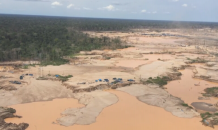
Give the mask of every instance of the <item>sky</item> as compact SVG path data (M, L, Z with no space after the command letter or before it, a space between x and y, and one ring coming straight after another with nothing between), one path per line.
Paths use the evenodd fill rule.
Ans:
M80 17L109 18L128 19L134 19L157 20L162 20L185 21L197 21L218 22L218 0L0 0L0 14L14 14L37 15L57 16Z

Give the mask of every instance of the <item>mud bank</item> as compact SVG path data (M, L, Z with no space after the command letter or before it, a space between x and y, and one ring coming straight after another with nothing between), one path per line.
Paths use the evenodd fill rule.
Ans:
M216 86L218 85L216 83L208 82L203 80L195 79L193 77L193 71L192 73L193 68L187 68L184 70L179 71L182 73L181 80L177 80L169 82L168 83L165 87L167 88L166 90L171 94L174 96L181 98L183 101L190 105L194 102L204 102L208 103L213 104L217 103L218 100L215 98L210 98L208 99L204 98L200 98L202 97L202 93L204 93L204 89ZM202 100L199 100L200 99Z
M128 86L132 84L139 84L135 82L122 82L124 83L120 83L112 84L113 85L109 84L104 83L106 84L100 84L95 86L91 86L87 88L78 88L77 86L73 86L68 84L64 84L66 88L71 89L73 93L87 92L91 92L97 90L101 90L114 89L122 87Z
M15 91L8 91L0 90L0 102L1 106L8 106L17 104L33 102L42 101L47 101L58 98L68 98L73 97L73 93L68 89L61 85L61 82L55 81L43 80L38 80L31 78L28 85L19 88Z
M163 75L177 73L177 70L184 68L184 66L187 66L182 59L174 59L176 60L164 61L166 62L161 61L157 61L150 63L152 64L147 64L142 66L138 68L139 69L134 72L134 74L138 77L148 79L150 77L156 77L161 75L165 76Z
M24 130L30 125L26 123L13 124L15 123L6 123L4 120L7 118L11 118L15 117L20 118L20 116L16 116L13 114L17 111L15 109L3 107L0 107L0 130Z
M30 125L29 130L36 130L34 129L43 130L70 130L74 129L79 130L121 130L123 129L128 130L143 130L147 129L154 130L185 130L211 130L211 128L203 126L200 122L202 120L199 118L191 118L193 119L185 118L179 118L175 116L161 108L145 104L137 100L135 97L123 92L113 90L115 91L107 91L118 96L119 101L115 104L104 109L96 119L95 123L88 125L77 125L66 127L51 123L57 119L53 116L49 116L48 113L56 116L56 117L60 116L60 112L64 108L63 104L65 101L61 100L58 105L52 107L52 112L51 109L50 104L46 104L49 102L45 102L39 103L42 105L34 105L34 113L30 110L27 111L25 108L32 107L34 103L22 104L16 105L12 107L17 109L18 113L23 116L23 118L17 119L11 119L7 121L17 123L27 121ZM80 107L77 105L72 105L76 102L72 102L65 104L69 107L75 107L73 108ZM57 102L53 101L54 104L57 104ZM54 112L59 110L59 113ZM62 107L62 109L59 108Z
M218 83L218 63L216 63L216 65L212 65L211 67L211 63L209 63L207 64L206 64L207 66L201 65L202 66L198 66L196 67L194 77L200 79L212 82L214 82ZM209 64L209 67L208 66L208 65Z
M157 106L163 108L167 111L178 117L186 118L190 118L200 115L192 109L183 106L181 105L185 103L180 99L171 95L168 93L163 89L156 85L142 85L136 84L138 85L132 85L128 87L120 88L118 90L129 93L130 94L137 97L138 100L143 102L149 105Z
M67 109L61 114L64 115L64 116L58 119L57 120L58 123L65 126L70 126L75 124L82 125L88 125L95 122L97 117L105 107L107 107L118 102L118 98L115 95L108 92L100 91L93 91L95 92L85 93L79 93L74 95L75 98L79 100L79 103L83 104L86 106L82 108L73 108Z
M212 105L214 104L210 104L202 102L193 102L191 105L196 108L196 109L201 110L208 112L215 112L218 110Z

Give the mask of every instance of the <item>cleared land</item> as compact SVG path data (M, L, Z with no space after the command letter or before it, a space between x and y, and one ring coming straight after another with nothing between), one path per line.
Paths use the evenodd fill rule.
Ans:
M209 35L204 36L201 30L197 31L184 32L184 30L161 30L161 32L151 32L141 29L130 33L114 32L84 32L98 37L105 36L112 37L119 36L124 41L126 45L134 45L134 47L116 50L104 50L82 51L77 55L72 58L68 57L70 61L68 64L57 66L30 66L27 68L18 68L6 66L1 68L0 78L2 83L0 93L0 105L11 107L17 109L19 115L28 115L22 119L8 119L7 122L11 122L18 123L22 121L31 123L28 130L33 130L35 125L40 129L51 129L58 130L75 128L86 129L100 129L104 128L111 129L145 129L142 125L155 130L164 129L174 130L175 129L185 129L183 126L187 126L186 129L197 129L201 130L210 129L200 124L200 113L207 112L212 112L207 109L201 109L195 105L191 106L193 102L201 102L215 104L218 102L217 98L208 98L203 96L204 89L218 86L215 82L218 82L217 75L218 68L215 54L216 50L214 42ZM47 105L54 102L58 98L70 98L62 101L69 103L71 99L75 106L64 104L59 111L59 107L52 107L57 114L48 119L50 123L47 128L42 122L33 123L37 120L29 120L31 118L25 110L20 108L30 107L33 112L41 113L35 109L48 110L51 108L44 108L42 104ZM160 79L168 81L168 85L160 86L147 81L150 79ZM207 38L207 45L204 45L202 40L197 40L198 36ZM85 106L82 107L74 102L75 99ZM22 84L14 84L8 81L18 81ZM40 105L35 108L33 102L38 102ZM145 111L135 106L140 106L149 111ZM105 91L109 89L116 89L120 91ZM159 126L149 125L155 123L162 124ZM216 112L218 106L214 106L213 112ZM19 79L22 74L25 74L23 80ZM149 118L145 116L139 117L140 114L145 115L149 115ZM125 97L131 101L124 101ZM123 116L123 112L127 114L127 116ZM123 125L124 122L128 122L127 125ZM71 127L63 127L59 125L69 126ZM41 101L51 101L49 102L39 102ZM89 125L90 126L81 126L79 125ZM34 74L32 76L26 74ZM134 104L131 108L130 104ZM115 110L119 111L116 114ZM172 123L178 126L171 125ZM110 119L112 121L106 122Z

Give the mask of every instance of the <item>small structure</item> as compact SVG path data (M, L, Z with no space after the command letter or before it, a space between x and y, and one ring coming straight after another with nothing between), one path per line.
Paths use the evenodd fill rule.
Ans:
M131 79L129 79L126 81L135 82L135 80Z
M109 82L109 80L108 79L104 79L105 82Z
M10 83L15 84L21 84L21 82L17 81L9 81Z
M23 78L23 76L20 76L20 80L24 79Z
M117 80L122 81L122 78L118 78Z

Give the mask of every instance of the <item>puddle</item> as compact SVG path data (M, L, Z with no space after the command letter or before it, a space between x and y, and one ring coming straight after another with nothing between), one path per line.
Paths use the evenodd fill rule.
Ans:
M101 114L97 117L96 122L90 125L76 125L68 127L61 126L56 124L51 123L60 116L60 112L64 110L64 108L73 107L81 107L76 100L72 99L58 99L53 101L47 102L43 102L23 104L15 105L11 107L17 109L17 114L18 114L24 117L20 119L13 118L15 119L8 119L5 121L9 122L18 123L25 122L30 124L30 127L26 130L70 130L74 129L79 130L122 130L122 129L129 130L146 130L144 129L153 130L195 130L193 129L202 130L211 130L211 128L203 126L200 121L200 118L194 118L190 119L180 118L174 116L170 113L161 108L153 106L148 105L137 100L135 97L123 92L110 90L109 92L116 94L119 98L119 102L111 106L104 109Z
M171 94L182 99L184 102L189 104L189 105L193 102L203 102L210 103L214 104L218 102L218 99L214 98L210 98L210 100L198 100L199 95L200 96L202 97L202 94L200 93L203 93L205 88L213 87L218 85L217 83L214 83L202 80L192 78L193 74L192 70L190 69L187 69L180 71L182 73L181 80L172 81L168 83L165 87L167 87L167 91ZM193 84L200 84L200 86L196 86Z

